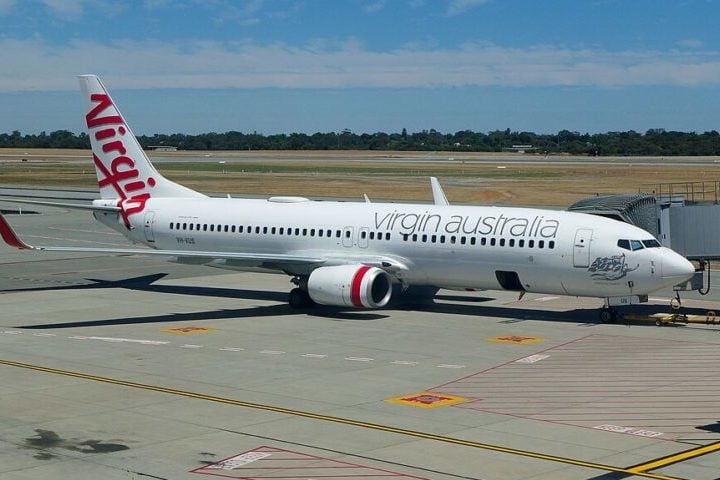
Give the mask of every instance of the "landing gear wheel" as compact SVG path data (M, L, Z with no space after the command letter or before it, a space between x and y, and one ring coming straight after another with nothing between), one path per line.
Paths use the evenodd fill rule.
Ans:
M599 313L600 317L600 321L603 323L613 323L617 320L618 314L614 309L608 308L602 308Z
M289 296L289 304L291 308L296 309L301 309L309 307L314 304L308 293L304 290L300 288L295 288L290 291Z

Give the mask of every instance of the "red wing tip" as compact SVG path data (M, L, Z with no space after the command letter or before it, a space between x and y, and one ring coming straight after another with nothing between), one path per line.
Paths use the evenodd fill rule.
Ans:
M32 247L23 242L16 234L7 222L4 216L0 213L0 235L7 245L19 249L32 249Z

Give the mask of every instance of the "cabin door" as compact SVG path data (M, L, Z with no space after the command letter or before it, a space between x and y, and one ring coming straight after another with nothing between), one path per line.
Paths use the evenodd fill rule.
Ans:
M153 228L154 220L155 216L153 211L149 211L145 213L144 231L146 240L153 243L155 242Z
M573 250L573 259L574 267L581 267L585 268L589 266L590 254L590 246L593 230L591 229L581 228L576 231Z

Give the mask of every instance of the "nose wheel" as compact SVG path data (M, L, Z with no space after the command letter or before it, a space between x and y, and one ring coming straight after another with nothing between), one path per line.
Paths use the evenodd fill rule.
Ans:
M602 323L614 323L622 317L620 313L615 309L611 307L602 307L599 312L599 318Z

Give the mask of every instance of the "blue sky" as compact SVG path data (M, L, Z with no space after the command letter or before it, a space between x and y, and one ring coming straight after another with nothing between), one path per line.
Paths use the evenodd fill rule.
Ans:
M200 0L115 2L106 0L0 0L0 132L82 131L80 103L75 74L99 73L137 134L234 130L265 133L351 131L364 132L434 129L441 131L510 129L550 133L565 129L591 133L632 129L643 132L650 128L689 131L720 130L720 4L714 0L560 0L554 1L508 0Z

